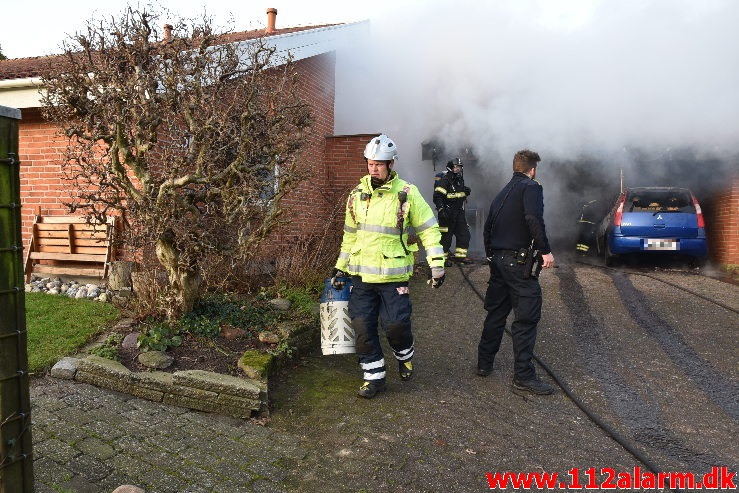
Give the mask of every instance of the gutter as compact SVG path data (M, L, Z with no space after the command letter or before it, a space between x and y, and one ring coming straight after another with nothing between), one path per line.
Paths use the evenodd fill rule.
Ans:
M9 88L36 87L43 85L42 84L42 79L39 77L31 77L29 78L10 79L4 80L0 80L0 89Z

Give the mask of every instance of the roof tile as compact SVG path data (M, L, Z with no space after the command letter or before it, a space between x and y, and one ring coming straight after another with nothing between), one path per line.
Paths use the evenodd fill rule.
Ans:
M39 77L46 66L53 64L54 60L59 58L62 55L50 55L48 56L32 57L0 60L0 80L8 80ZM266 34L264 29L228 33L224 35L224 42L234 42L255 39L262 37L280 35L331 26L332 24L325 24L325 25L293 27L289 28L277 29L274 33Z

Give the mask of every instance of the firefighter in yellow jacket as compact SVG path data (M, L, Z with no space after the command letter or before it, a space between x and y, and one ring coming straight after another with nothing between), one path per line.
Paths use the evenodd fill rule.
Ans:
M414 255L419 245L408 245L408 228L413 227L424 246L432 276L428 283L435 288L440 287L445 279L444 268L445 261L438 224L433 212L416 187L401 179L393 169L397 154L395 143L384 134L370 140L364 151L368 172L348 197L341 250L332 275L332 283L336 289L343 289L346 278L351 275L352 289L349 304L349 313L356 336L356 348L365 381L358 391L360 396L370 398L385 390L386 367L378 332L378 319L399 366L400 380L409 381L413 375L414 340L411 327L411 304L409 294L409 279L413 273Z

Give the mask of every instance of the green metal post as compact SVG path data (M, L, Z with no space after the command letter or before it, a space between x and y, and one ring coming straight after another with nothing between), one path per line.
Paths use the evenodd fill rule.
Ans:
M20 188L18 149L18 121L22 117L19 110L0 106L0 493L32 493L34 489L30 407L25 310L24 276L22 254Z

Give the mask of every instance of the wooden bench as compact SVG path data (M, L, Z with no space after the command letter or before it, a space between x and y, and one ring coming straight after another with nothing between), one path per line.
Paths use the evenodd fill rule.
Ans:
M117 218L109 217L104 224L88 224L85 217L64 215L56 216L43 216L39 214L34 221L29 247L26 253L25 268L26 282L30 282L32 274L51 275L84 276L105 278L112 255L112 241Z

